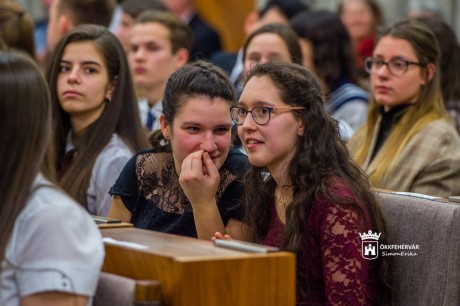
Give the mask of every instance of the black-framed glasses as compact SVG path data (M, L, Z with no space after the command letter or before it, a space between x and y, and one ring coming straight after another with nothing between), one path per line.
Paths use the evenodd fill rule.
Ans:
M395 58L387 62L381 59L369 57L364 59L364 65L366 72L371 73L378 71L383 65L386 65L390 73L395 76L401 76L407 72L409 65L425 66L423 64L416 62Z
M260 107L255 107L251 110L241 107L232 107L230 111L231 111L231 116L233 121L238 125L242 125L247 117L248 113L250 113L255 123L259 125L263 125L267 124L270 120L272 112L277 112L297 110L304 110L306 107L272 107L258 106Z

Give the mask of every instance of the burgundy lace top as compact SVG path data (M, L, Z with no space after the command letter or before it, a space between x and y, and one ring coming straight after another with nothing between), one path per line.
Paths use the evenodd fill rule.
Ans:
M336 205L324 196L319 196L313 204L307 225L308 230L301 249L297 254L297 305L374 305L376 291L375 287L377 276L373 270L372 262L362 257L360 233L367 232L370 228L370 219L361 217L352 207L359 204L348 205L350 204ZM262 243L267 245L280 247L284 228L277 214L274 203L271 209L270 228ZM342 184L337 184L329 190L353 198L350 191Z

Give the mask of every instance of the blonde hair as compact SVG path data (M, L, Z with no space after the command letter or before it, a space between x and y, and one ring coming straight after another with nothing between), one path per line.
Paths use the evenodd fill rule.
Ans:
M375 161L379 166L374 173L369 174L373 182L377 186L389 169L391 169L410 139L429 123L436 120L443 119L447 120L447 115L445 110L440 87L440 76L437 71L439 67L440 53L437 41L433 33L424 25L417 21L407 19L394 24L380 33L377 42L384 36L390 36L408 41L412 47L420 63L422 64L421 69L426 71L429 64L434 65L435 71L432 79L428 81L421 89L415 104L408 108L400 120L394 127L376 157ZM375 126L380 116L379 111L379 107L372 96L365 128L365 136L364 141L356 154L356 159L357 163L362 165L370 153L370 148Z

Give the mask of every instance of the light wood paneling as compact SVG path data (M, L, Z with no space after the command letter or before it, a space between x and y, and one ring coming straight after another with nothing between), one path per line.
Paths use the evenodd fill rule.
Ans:
M254 1L250 0L234 0L230 1L226 0L196 0L195 2L197 9L202 17L218 31L221 37L223 48L228 51L237 51L242 46L245 39L245 35L243 29L244 21L249 12L254 9Z

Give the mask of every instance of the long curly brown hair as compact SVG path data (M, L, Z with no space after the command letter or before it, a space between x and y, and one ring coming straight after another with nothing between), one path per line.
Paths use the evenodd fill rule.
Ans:
M284 62L270 62L253 67L247 78L266 76L270 78L278 89L282 100L289 105L305 107L305 110L299 111L295 114L303 121L305 128L304 135L298 137L297 145L294 149L295 153L289 165L288 173L293 190L292 202L286 207L286 220L282 244L283 249L299 254L301 250L301 245L307 235L308 227L307 221L313 204L318 195L329 197L337 205L352 205L354 210L364 219L370 219L373 228L381 233L381 241L385 243L386 239L385 222L377 206L377 201L370 187L367 177L356 163L352 160L345 143L339 135L337 121L328 114L323 106L325 100L323 87L318 77L306 69L298 65ZM253 166L248 175L245 184L245 220L254 230L252 240L260 243L267 233L270 222L270 204L275 201L274 197L276 184L270 176L267 177L267 169ZM329 187L332 179L340 179L353 194L354 200L329 191ZM384 279L387 266L380 263L380 268L384 269L381 274L382 291L386 288ZM298 277L308 278L302 274L298 268ZM298 288L302 294L303 288ZM389 297L387 293L382 296Z

